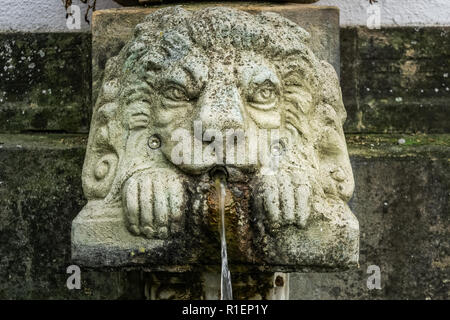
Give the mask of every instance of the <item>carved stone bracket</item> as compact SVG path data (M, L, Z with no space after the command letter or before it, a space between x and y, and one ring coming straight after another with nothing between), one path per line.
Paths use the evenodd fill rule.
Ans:
M341 95L338 76L318 45L320 32L311 34L296 23L275 12L258 10L251 13L223 6L191 8L164 7L141 18L120 51L104 60L104 70L93 115L83 174L83 187L88 203L73 222L72 233L73 258L85 266L142 267L150 271L183 271L220 263L220 248L218 232L219 204L210 171L218 167L226 173L225 211L226 231L231 269L242 272L259 271L275 272L344 269L358 264L359 226L347 203L352 195L354 183L343 130L346 114ZM318 21L305 24L317 32Z

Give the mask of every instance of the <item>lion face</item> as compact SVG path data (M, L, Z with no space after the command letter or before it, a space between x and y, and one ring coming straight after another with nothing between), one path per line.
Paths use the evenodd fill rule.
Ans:
M212 55L194 50L181 59L174 61L159 73L158 77L152 79L152 87L156 89L142 101L134 102L139 110L132 113L141 115L145 109L151 111L152 134L161 138L161 150L168 161L174 162L175 152L182 142L174 138L175 132L184 132L183 140L189 143L180 153L190 152L189 159L183 163L174 163L187 173L203 173L215 165L221 164L242 169L250 169L259 166L259 161L252 162L249 156L250 131L257 135L258 130L281 130L283 84L276 66L262 56L252 52L238 52L230 50ZM226 156L229 148L237 150L240 146L227 143L232 135L237 136L240 132L244 135L243 148L247 155L240 161ZM206 153L213 137L218 148L207 154ZM200 155L193 154L195 143L201 143ZM129 121L135 121L132 115ZM200 156L200 162L195 159ZM195 128L196 123L200 128Z

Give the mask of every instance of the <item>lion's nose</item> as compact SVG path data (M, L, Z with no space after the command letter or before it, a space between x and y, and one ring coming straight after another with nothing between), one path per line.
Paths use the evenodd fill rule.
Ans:
M203 129L213 129L221 131L228 129L243 129L245 122L241 97L237 88L233 85L223 85L221 86L211 86L209 91L207 87L207 89L203 96L200 99L200 108L199 119L202 123Z

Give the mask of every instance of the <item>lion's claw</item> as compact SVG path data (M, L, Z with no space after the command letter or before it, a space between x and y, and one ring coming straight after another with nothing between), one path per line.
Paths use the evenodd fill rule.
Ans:
M148 170L137 173L128 179L124 186L122 196L124 204L125 214L128 221L128 228L131 233L135 235L142 235L148 238L166 239L170 233L176 233L181 229L180 225L185 202L185 193L183 188L182 177L178 174L172 171L165 169L158 170Z
M294 173L282 173L275 175L263 175L258 178L259 191L256 194L257 203L261 210L266 213L271 230L276 230L285 225L295 225L304 227L310 214L310 205L309 201L310 195L310 188L307 181L298 176Z

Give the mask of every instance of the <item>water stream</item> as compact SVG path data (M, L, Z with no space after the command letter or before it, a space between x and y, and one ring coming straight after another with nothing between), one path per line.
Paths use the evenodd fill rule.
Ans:
M221 245L221 257L222 261L221 270L221 293L220 300L232 300L233 298L230 272L228 267L227 248L225 228L225 206L226 186L226 182L224 177L217 176L215 182L216 186L216 190L219 198L219 211L220 209L219 229Z

